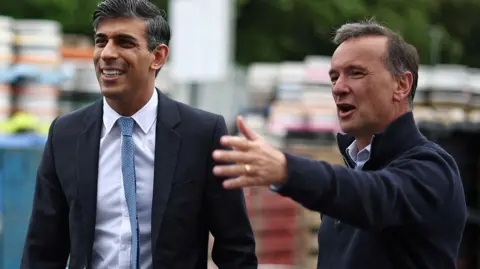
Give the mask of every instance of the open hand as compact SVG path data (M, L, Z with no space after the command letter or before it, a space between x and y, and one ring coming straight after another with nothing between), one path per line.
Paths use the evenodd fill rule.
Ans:
M250 186L266 186L278 184L282 184L287 178L287 167L285 155L249 128L246 125L242 117L237 117L237 124L238 128L244 137L232 136L223 136L220 141L222 145L229 148L233 148L233 150L214 150L213 157L215 161L219 162L234 163L226 165L216 165L213 170L216 176L231 178L223 182L224 188L238 188Z

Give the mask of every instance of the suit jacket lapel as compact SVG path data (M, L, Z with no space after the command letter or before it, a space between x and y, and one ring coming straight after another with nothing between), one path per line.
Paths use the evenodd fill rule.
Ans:
M78 136L77 151L78 174L80 207L82 211L82 218L85 235L86 250L86 262L90 265L93 245L96 216L98 167L99 151L100 138L103 120L102 121L103 109L103 101L98 101L84 118L84 126L85 130Z
M156 128L154 180L152 208L152 215L151 219L152 223L152 250L155 251L156 247L156 243L169 196L171 188L171 184L174 178L177 161L178 153L180 147L181 139L174 129L180 122L180 116L177 105L175 102L157 90L159 99Z

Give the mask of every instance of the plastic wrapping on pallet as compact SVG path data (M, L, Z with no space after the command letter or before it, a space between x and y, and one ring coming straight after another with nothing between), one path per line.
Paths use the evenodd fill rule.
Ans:
M439 122L445 124L449 124L462 122L466 122L467 120L467 114L463 107L455 107L441 108L435 108L434 119L435 122Z
M270 63L253 63L247 70L247 83L249 91L249 103L248 101L250 107L259 108L264 106L268 101L274 92L278 81L279 73L280 68L278 64Z
M15 90L15 95L16 99L15 106L15 110L35 115L39 122L47 124L51 123L59 114L58 107L58 102L59 92L58 88L49 84L45 84L34 80L26 80L17 84Z
M325 107L336 108L336 107L331 91L331 85L312 85L308 84L303 87L301 95L301 101L306 105L324 106Z
M271 107L270 116L268 122L268 128L271 133L278 134L280 135L284 133L288 130L304 130L306 127L306 110L302 103L300 102L284 103L286 102L274 102Z
M276 95L276 99L282 101L287 102L300 101L302 100L303 88L303 84L299 83L282 83L278 85L277 84Z
M471 90L471 99L469 105L472 108L476 109L480 109L480 71L477 69L469 69L469 75L468 79L467 84L468 89Z
M335 164L344 165L343 157L341 155L336 142L328 140L324 145L319 144L322 142L314 142L310 143L306 142L302 143L289 144L285 149L287 152L298 155L310 158L316 160L320 160L325 161L331 164ZM330 143L330 145L327 144Z
M61 57L60 48L62 43L61 32L61 27L59 22L47 20L16 20L13 27L15 32L16 60L17 63L30 64L52 65L61 64Z
M100 87L96 75L95 67L91 61L85 61L83 62L78 62L76 65L76 72L74 80L75 86L76 91L86 93L100 93Z
M310 84L323 85L331 85L329 73L331 57L321 56L307 56L305 59L305 73L306 83Z
M431 104L435 106L442 105L450 105L464 106L468 104L470 99L471 93L468 87L468 83L469 73L467 68L463 66L449 65L438 65L431 69L429 83L431 90L429 99Z
M66 113L90 104L97 100L101 97L101 91L97 79L94 66L91 59L71 59L65 62L64 65L68 66L68 69L71 74L71 79L65 81L61 89L59 103L61 114Z
M11 114L12 110L12 103L11 99L12 97L10 84L0 84L0 122L7 120Z
M307 120L307 130L310 132L330 132L335 133L340 131L340 128L338 120L336 108L325 106L318 106L320 105L315 106L306 106Z
M13 42L13 33L12 29L13 19L9 17L4 16L0 16L0 71L8 68L13 62L14 57Z
M431 76L432 72L430 67L425 66L419 66L418 77L417 88L415 94L414 103L417 105L423 105L428 104L429 100L429 92L431 89Z
M68 72L67 74L62 66L50 66L27 64L14 64L8 71L10 78L10 82L15 82L22 79L31 79L47 84L60 85L64 81L69 79Z
M480 123L480 109L476 109L471 111L468 113L468 121L472 122L473 123Z
M6 69L13 63L14 55L13 49L10 44L6 43L0 43L0 69ZM0 32L0 39L2 34Z
M413 112L414 117L417 122L424 121L434 121L435 119L435 109L429 106L419 105L415 105Z
M294 62L286 61L288 62L284 62L280 63L278 76L277 83L282 84L304 84L305 80L305 65L301 62Z

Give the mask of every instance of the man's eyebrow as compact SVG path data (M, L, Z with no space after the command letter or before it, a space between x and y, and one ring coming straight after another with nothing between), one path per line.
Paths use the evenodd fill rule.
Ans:
M363 70L367 69L363 66L358 64L352 64L348 66L347 65L347 69L357 69Z
M137 40L134 36L127 34L118 34L114 35L114 38L118 38L125 39L135 42L137 42ZM103 33L99 33L95 35L95 38L107 38L107 35Z
M367 69L363 66L356 64L350 64L344 68L347 70L356 69L362 70L366 70ZM336 74L339 72L334 69L330 69L329 72L330 77L331 75Z
M137 42L137 40L134 36L126 34L119 34L114 37L116 38L126 39L132 41Z
M97 35L96 33L94 37L97 38L104 38L107 36L105 34L101 33L97 33Z

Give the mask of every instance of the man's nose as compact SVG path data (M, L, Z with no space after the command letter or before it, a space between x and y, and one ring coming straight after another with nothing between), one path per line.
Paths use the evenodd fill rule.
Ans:
M332 94L335 96L340 96L345 94L348 93L349 90L348 86L342 78L340 78L342 77L338 78L332 86Z
M115 45L112 41L108 41L106 45L103 49L101 55L102 60L106 60L119 58L118 57L118 53L117 49Z

